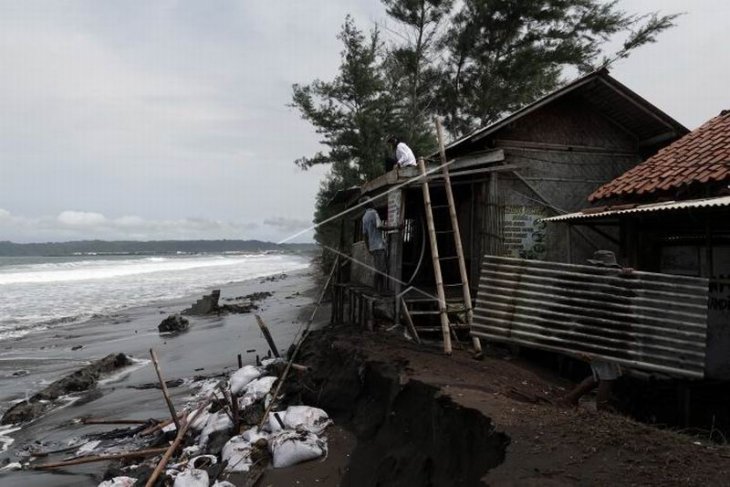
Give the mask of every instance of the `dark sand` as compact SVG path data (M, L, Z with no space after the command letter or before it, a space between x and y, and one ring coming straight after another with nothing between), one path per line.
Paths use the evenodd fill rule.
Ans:
M302 362L315 367L309 388L317 392L310 401L334 414L350 415L356 426L367 427L369 434L358 434L345 484L354 486L401 485L580 486L590 485L727 486L730 469L730 447L638 422L618 414L598 412L593 407L568 408L559 406L559 399L571 385L546 369L486 347L487 355L482 361L473 360L467 351L456 350L451 358L444 356L436 346L418 346L393 333L359 331L348 325L315 333L304 346ZM478 442L487 432L474 435L477 414L490 421L494 429L491 435L507 435L509 442L496 465L479 473L480 479L459 480L458 476L468 468L479 469L495 459L495 452ZM437 390L433 401L409 402L406 392L419 384ZM449 410L463 423L453 428L443 422ZM435 476L445 472L454 476L446 481ZM431 468L432 474L418 476L426 468ZM434 403L446 404L446 408L433 408ZM421 410L429 408L431 413L424 416ZM383 386L388 386L391 392L387 395Z
M149 359L149 348L156 349L165 380L226 372L237 369L237 354L242 354L244 363L254 363L256 355L265 356L268 348L252 313L202 317L190 316L190 330L177 336L165 336L158 333L157 326L168 314L181 311L201 296L196 295L178 301L126 310L123 314L56 328L0 343L0 412L6 410L10 402L21 399L64 375L108 354L121 352L145 361L98 386L101 397L81 405L70 405L54 410L9 436L15 440L7 452L0 454L0 463L7 457L12 462L18 461L17 451L39 441L43 449L62 446L86 433L111 430L114 426L88 426L72 422L79 417L142 419L166 418L169 414L159 389L137 390L130 386L158 381ZM245 295L258 291L271 291L274 295L260 302L258 312L268 325L278 347L284 352L294 339L302 323L308 318L315 290L312 270L291 272L286 279L271 281L259 279L221 286L221 304L227 303L226 298ZM105 464L90 464L50 473L28 471L0 473L0 486L97 486ZM325 462L312 462L309 470L325 469L311 474L316 478L333 476L326 465L333 464L335 471L344 467L346 456L346 452ZM173 402L183 406L191 392L185 387L170 388ZM336 430L335 450L344 452L352 440L344 431ZM328 308L322 308L316 322L328 321ZM277 485L287 485L286 474L276 473ZM71 350L80 344L83 348ZM27 375L16 376L21 371Z

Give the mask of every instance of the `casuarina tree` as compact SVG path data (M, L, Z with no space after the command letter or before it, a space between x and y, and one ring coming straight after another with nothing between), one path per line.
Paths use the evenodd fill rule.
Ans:
M303 169L319 164L328 164L331 170L322 183L317 197L315 223L321 222L341 209L338 205L328 204L338 190L358 185L383 173L385 153L385 140L392 129L394 104L393 97L386 88L382 67L384 51L377 28L366 35L357 28L352 18L348 16L338 37L342 43L341 62L338 73L332 81L317 80L307 85L293 85L292 106L299 110L303 118L311 123L321 137L321 143L326 149L312 156L299 158L295 163ZM336 248L338 225L318 226L315 237L319 242Z

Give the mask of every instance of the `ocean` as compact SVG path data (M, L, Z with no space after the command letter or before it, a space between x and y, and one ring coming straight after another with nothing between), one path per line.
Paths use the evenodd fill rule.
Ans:
M98 256L88 255L68 257L0 257L0 341L105 315L112 315L126 308L176 299L207 290L214 286L306 268L309 264L309 257L284 253L233 254L218 254L138 256Z

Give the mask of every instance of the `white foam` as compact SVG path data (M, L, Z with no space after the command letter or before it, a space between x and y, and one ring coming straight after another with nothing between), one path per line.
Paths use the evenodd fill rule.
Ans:
M306 268L310 264L304 257L282 254L268 254L238 255L195 255L141 258L135 257L93 260L87 259L71 262L44 263L29 265L12 265L0 267L0 340L21 337L42 327L51 328L89 319L97 315L106 315L129 307L178 299L206 291L214 286Z
M11 425L7 425L3 426L0 426L0 452L5 452L14 443L15 439L9 436L9 435L21 429L22 428L17 426Z

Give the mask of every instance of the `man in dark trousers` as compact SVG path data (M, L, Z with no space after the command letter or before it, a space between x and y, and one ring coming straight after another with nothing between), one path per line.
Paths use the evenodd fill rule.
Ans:
M586 378L561 400L567 405L577 406L581 397L597 387L596 406L597 410L604 410L608 409L613 385L622 374L621 368L618 364L595 358L585 355L584 358L589 362L592 374ZM588 262L599 267L621 268L617 261L614 253L606 250L595 251L592 259L588 259ZM623 275L631 274L633 270L629 268L622 268Z
M361 198L360 202L366 209L362 219L362 234L367 249L373 258L373 266L375 270L375 275L374 284L376 291L381 292L385 290L386 265L386 249L381 228L382 224L378 214L370 198Z

